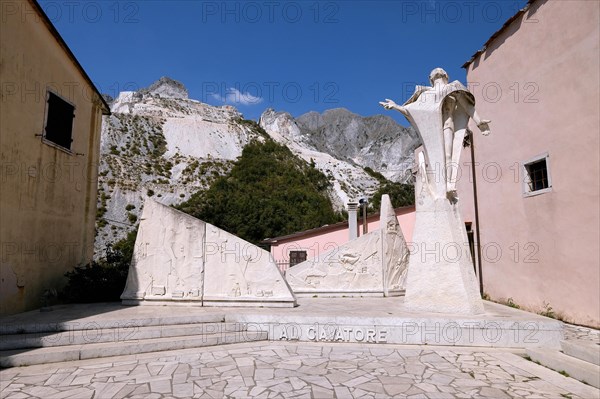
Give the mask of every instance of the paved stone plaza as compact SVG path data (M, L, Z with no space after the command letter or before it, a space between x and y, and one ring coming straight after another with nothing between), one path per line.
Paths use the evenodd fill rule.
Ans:
M528 398L599 398L598 390L527 360L508 350L416 346L301 343L245 343L218 347L186 350L6 369L0 372L2 398L25 398L29 397L56 398L164 398L168 397L223 398L379 398L398 397L421 398L469 398L476 397L499 398L507 397Z
M117 398L124 397L271 398L377 398L400 397L429 398L513 397L532 398L600 398L599 390L523 358L526 352L524 348L476 347L329 342L281 341L276 333L267 340L207 347L125 355L0 369L0 398ZM143 325L125 342L108 342L111 347L127 344L142 346L146 339L143 329L162 328L183 328L182 323L207 322L211 325L223 324L228 318L258 319L260 315L285 322L301 316L321 321L328 314L331 321L344 322L344 317L350 317L357 323L380 323L385 315L400 320L399 302L402 298L312 298L303 300L300 307L288 309L154 307L150 306L124 307L119 304L60 305L50 312L35 311L0 318L2 333L29 332L38 340L53 338L37 332L43 326L63 326L74 341L75 346L87 347L96 345L96 338L83 345L77 341L85 330L71 330L93 325L111 335L110 326ZM564 340L600 342L599 330L565 324ZM514 315L528 317L528 313L486 302L497 319ZM40 350L56 350L51 347L22 349L24 355ZM177 342L187 337L174 336L168 339Z

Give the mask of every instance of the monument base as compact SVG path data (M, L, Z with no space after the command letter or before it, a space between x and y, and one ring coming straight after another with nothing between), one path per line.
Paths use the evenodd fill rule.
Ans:
M297 308L286 310L273 310L257 312L247 309L226 315L226 322L245 323L248 331L266 331L271 341L283 341L361 343L482 347L529 348L543 347L548 348L560 348L560 342L563 338L562 322L494 303L484 302L484 312L476 315L411 312L404 305L404 297L396 298L302 298Z
M73 345L93 345L103 342L113 342L118 335L120 341L156 338L153 332L141 327L166 327L155 331L174 329L181 336L179 325L184 329L201 327L215 334L223 334L220 338L229 339L229 332L235 332L241 341L260 338L275 341L358 343L421 345L441 345L457 347L504 347L519 350L536 347L559 349L563 334L563 322L494 303L484 301L484 314L470 315L410 312L405 309L403 297L391 298L300 298L296 308L201 307L191 303L169 301L165 303L144 301L143 305L167 305L163 306L123 306L119 303L101 303L57 305L52 312L32 311L0 318L4 334L12 335L13 340L27 342L34 347L46 343L50 346L63 346L65 356L72 356ZM55 337L53 333L63 333L62 337ZM198 339L194 335L188 339Z
M225 300L221 298L204 298L203 305L206 307L254 307L287 308L292 308L298 305L294 302L287 301L276 299L264 299L260 300L254 299L245 299L230 301L232 300Z
M311 298L325 298L346 297L350 298L369 297L383 297L385 296L383 291L354 291L332 290L328 290L324 291L298 291L294 292L296 297Z
M218 298L205 298L202 300L151 300L146 299L142 300L136 299L125 299L120 302L124 306L167 306L208 307L263 307L286 308L297 306L295 302L285 301L276 299L270 300L261 299L263 300L247 299L233 300Z
M446 198L434 199L420 197L421 203L417 204L415 225L413 237L413 246L409 260L406 288L406 309L411 311L471 314L483 313L483 307L473 267L467 235L457 204L451 204Z
M297 298L301 297L304 298L325 298L346 297L350 298L361 297L389 297L402 296L406 293L404 289L397 290L389 290L387 295L382 291L347 291L339 290L317 291L319 292L311 291L295 291L294 293Z

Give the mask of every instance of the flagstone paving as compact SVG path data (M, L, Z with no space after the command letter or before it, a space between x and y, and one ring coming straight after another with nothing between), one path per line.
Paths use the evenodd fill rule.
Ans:
M0 398L18 398L39 397L48 399L59 398L197 398L387 398L392 397L425 398L591 398L600 397L598 390L526 360L517 354L505 349L438 347L419 346L265 342L237 344L228 346L185 350L5 369L0 371Z

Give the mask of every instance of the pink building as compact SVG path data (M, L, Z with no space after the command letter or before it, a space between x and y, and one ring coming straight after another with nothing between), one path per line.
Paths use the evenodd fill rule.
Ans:
M494 300L512 299L516 304L534 312L549 308L567 321L598 327L600 323L599 194L599 109L599 39L600 3L596 1L556 1L534 0L507 22L465 65L469 86L476 98L478 113L491 121L491 136L485 137L472 125L476 170L476 192L479 222L477 227L472 181L470 148L464 148L461 161L462 175L458 183L463 217L480 230L483 288Z
M348 221L338 223L279 237L266 239L261 243L270 246L270 251L275 260L283 271L289 267L308 259L315 259L349 241L349 233ZM408 243L411 239L415 220L415 206L407 206L394 209L405 238ZM367 231L370 232L379 228L379 213L367 216ZM363 229L362 218L358 219L358 236L361 236Z

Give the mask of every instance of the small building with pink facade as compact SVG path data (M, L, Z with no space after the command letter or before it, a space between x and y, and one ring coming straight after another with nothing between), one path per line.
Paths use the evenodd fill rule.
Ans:
M476 107L482 118L491 120L491 134L485 138L472 125L475 160L471 159L470 148L463 149L458 187L462 216L480 231L481 265L484 291L494 300L511 300L528 311L550 311L570 322L598 327L600 323L599 184L600 112L599 89L599 72L600 3L596 1L559 1L533 0L505 24L465 65L469 87L476 99ZM476 174L470 173L474 161ZM474 202L475 190L478 212Z
M347 221L299 232L284 236L265 239L262 244L270 247L270 252L282 271L303 261L317 259L332 250L348 242L350 235L348 220ZM395 208L397 218L406 241L410 242L415 221L415 206L410 206ZM379 213L367 216L367 233L379 229ZM363 235L363 221L361 217L358 222L357 236Z

